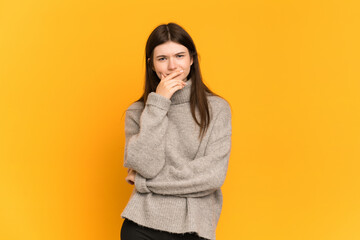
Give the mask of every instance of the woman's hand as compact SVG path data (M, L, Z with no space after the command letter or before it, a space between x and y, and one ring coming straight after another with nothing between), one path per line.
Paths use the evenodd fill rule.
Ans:
M161 81L159 83L155 92L165 97L166 98L170 99L173 94L178 90L183 88L186 84L183 80L173 79L174 78L179 75L182 74L183 70L182 69L178 67L175 71L167 76L165 76L161 73L160 72L161 77Z
M126 178L125 179L129 184L134 185L135 181L136 170L135 172L134 170L129 168L128 170L128 174Z

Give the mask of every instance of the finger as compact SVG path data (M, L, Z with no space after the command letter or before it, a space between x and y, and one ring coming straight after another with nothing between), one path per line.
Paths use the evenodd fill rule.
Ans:
M161 80L163 82L167 81L166 76L164 73L161 73L161 77L162 75Z
M181 86L177 85L175 86L169 90L171 93L174 93L179 90L183 88L185 86Z
M178 86L182 87L186 85L186 83L184 81L175 79L170 79L169 81L165 83L165 86L169 89L174 88L172 87Z
M171 73L165 77L164 81L167 81L183 73L183 70L181 69L179 69Z
M133 181L130 179L126 179L126 182L132 185L134 185L134 181Z

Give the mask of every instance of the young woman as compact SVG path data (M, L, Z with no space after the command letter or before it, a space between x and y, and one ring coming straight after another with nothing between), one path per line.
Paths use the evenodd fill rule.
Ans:
M129 169L126 181L135 186L134 190L127 205L121 215L124 220L121 230L121 240L129 240L209 239L215 240L215 232L222 208L222 193L220 188L223 184L226 176L231 147L232 126L231 121L231 108L227 101L211 91L204 85L201 75L197 52L193 41L189 34L181 27L173 22L156 27L150 35L146 44L146 72L144 93L140 99L130 105L126 111L125 124L125 134L124 167Z

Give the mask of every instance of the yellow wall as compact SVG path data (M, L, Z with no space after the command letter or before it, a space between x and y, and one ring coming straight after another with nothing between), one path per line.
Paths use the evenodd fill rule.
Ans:
M229 101L233 110L233 145L227 178L223 187L224 201L222 214L217 229L217 239L276 240L347 240L360 239L360 163L360 36L360 6L357 0L341 0L325 1L315 0L293 1L286 0L216 1L88 1L2 0L0 6L0 239L9 240L79 240L118 239L122 222L120 215L134 187L125 183L126 169L122 167L124 142L124 111L130 103L140 96L144 79L144 50L147 37L157 25L173 21L183 26L193 37L200 55L201 70L206 84Z

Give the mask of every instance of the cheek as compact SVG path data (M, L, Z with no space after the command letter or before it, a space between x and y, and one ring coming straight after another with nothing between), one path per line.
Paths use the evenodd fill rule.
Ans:
M155 70L157 73L164 72L164 70L167 70L163 67L165 66L159 65L154 65Z
M177 65L182 68L182 69L187 70L189 67L188 63L184 62L179 62Z
M186 71L190 71L191 67L190 62L189 62L185 64L184 68L188 70Z
M191 68L191 63L190 65L191 61L189 60L187 60L185 64L184 64L188 70L189 69Z

